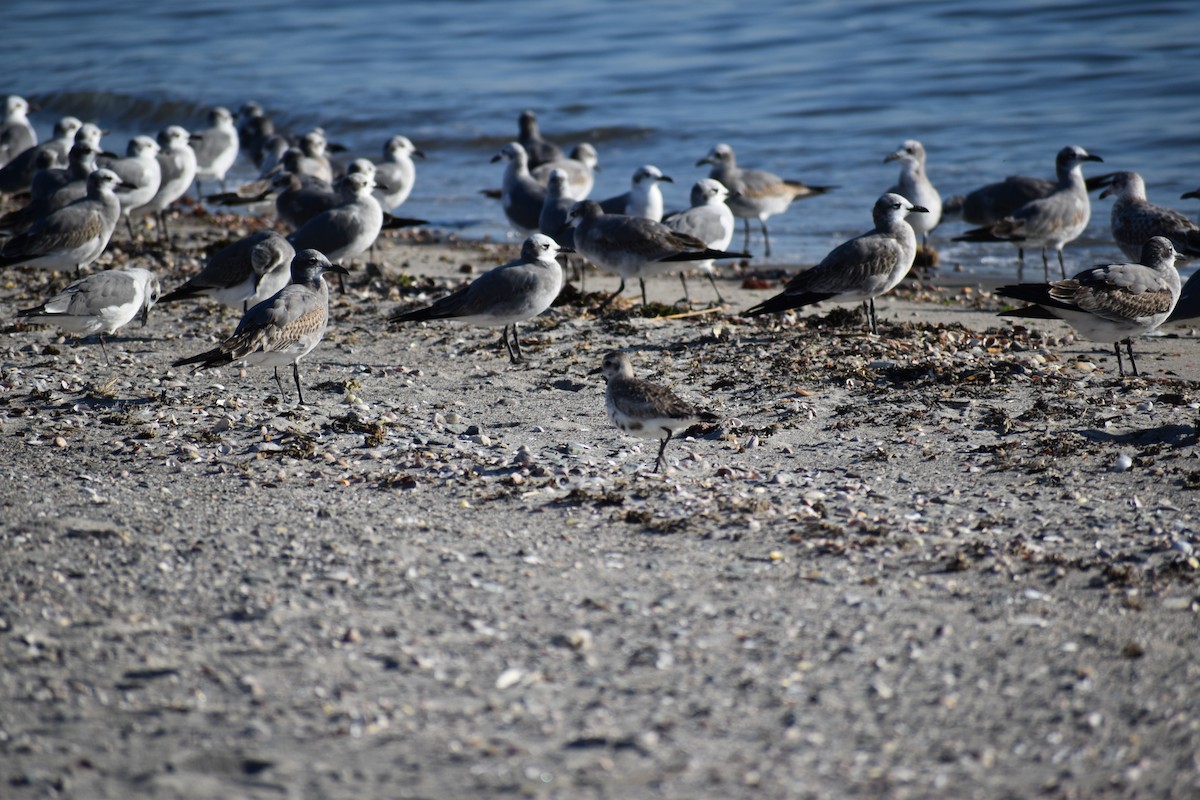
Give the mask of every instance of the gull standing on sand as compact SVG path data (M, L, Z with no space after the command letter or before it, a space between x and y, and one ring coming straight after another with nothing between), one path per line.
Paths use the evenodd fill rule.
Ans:
M345 267L332 263L316 249L298 251L290 266L291 282L273 296L253 306L244 314L233 335L212 350L173 362L172 366L197 365L194 371L241 362L248 365L260 364L273 367L275 380L282 396L283 389L278 372L278 366L291 364L300 405L305 404L299 374L299 361L316 347L323 337L328 323L329 290L322 276L326 271L346 275Z
M647 275L663 274L677 268L677 262L698 261L720 258L740 258L749 256L709 248L703 241L691 235L673 231L661 222L635 217L605 214L597 202L587 200L575 203L568 217L575 226L574 241L576 250L599 268L620 276L620 287L602 302L597 311L604 309L624 290L627 279L636 277L641 285L643 305L647 303L644 279Z
M36 131L28 120L29 104L24 98L17 95L8 95L5 100L5 114L3 122L0 122L0 167L5 164L17 155L38 144Z
M547 183L545 199L539 219L539 229L541 233L553 239L563 248L574 248L574 231L570 226L568 219L570 211L577 201L566 194L566 174L561 170L552 170Z
M537 117L533 110L524 110L519 117L519 132L518 141L526 151L531 169L546 163L564 158L564 153L560 148L542 137L540 133Z
M729 196L729 190L717 180L706 178L694 183L690 195L691 208L671 215L663 221L671 230L693 236L702 241L711 249L724 250L728 248L736 228L734 216L726 201ZM720 303L725 303L714 279L714 260L697 261L695 266L706 274ZM687 295L686 279L682 270L680 274Z
M201 182L208 179L217 180L223 192L226 190L225 179L226 174L236 160L239 150L238 132L232 115L226 107L216 106L207 115L208 127L191 134L190 138L197 160L197 172L195 178L197 197L202 197Z
M1066 146L1056 156L1057 183L1050 195L1029 201L1010 215L988 227L969 230L953 240L975 242L1010 241L1019 246L1018 281L1023 277L1023 246L1041 246L1045 279L1049 274L1047 248L1055 248L1063 279L1065 274L1062 252L1063 247L1080 236L1090 221L1091 208L1086 184L1082 175L1082 164L1089 161L1102 162L1102 158L1076 146Z
M601 367L593 372L600 372L606 379L605 403L608 416L621 431L638 438L661 439L653 471L657 473L665 464L665 448L674 435L701 422L715 423L720 418L680 398L666 387L635 377L629 356L622 351L612 351L604 355Z
M362 173L352 173L343 177L343 203L315 216L287 238L297 252L309 249L319 250L335 262L349 262L366 251L374 244L382 229L384 214L372 192L375 185L372 178ZM339 276L339 290L344 293L343 279ZM349 274L343 269L338 276Z
M120 215L120 204L114 192L120 181L112 170L100 168L89 175L86 196L51 213L34 223L29 230L10 239L0 251L0 267L25 266L57 271L73 269L77 271L93 262L103 253L109 242Z
M41 169L36 172L30 188L30 200L28 204L9 213L0 218L0 230L22 233L40 218L86 195L87 177L98 168L97 157L101 152L88 142L76 142L70 150L68 165L64 168L54 167ZM53 159L54 155L46 153L46 157Z
M132 212L140 209L152 200L160 188L162 178L161 167L157 158L160 148L156 141L149 136L139 135L129 141L126 158L100 161L100 166L110 169L118 175L124 188L116 193L121 206L121 215L125 219L131 241L135 238L131 220Z
M577 200L582 200L589 195L594 185L595 172L599 170L598 155L594 147L588 143L582 143L573 148L568 158L560 159L544 163L531 170L532 178L541 184L545 184L552 169L561 169L567 174L567 192Z
M733 148L728 144L719 143L707 155L696 162L696 166L707 164L712 165L709 176L725 185L730 193L729 204L735 216L745 220L745 234L744 249L749 251L750 219L758 219L764 237L765 255L770 257L770 242L766 221L769 217L786 211L794 199L811 197L824 193L835 187L829 186L809 186L800 181L786 180L768 171L738 168Z
M274 123L258 102L250 100L241 105L236 115L239 151L249 155L256 168L262 168L266 143L276 133Z
M209 257L200 272L160 299L161 303L208 296L229 307L244 311L248 308L274 295L291 281L290 266L296 254L295 249L283 236L273 231L262 231L236 241Z
M523 361L518 335L518 323L535 317L547 310L558 296L563 286L563 271L556 257L559 252L567 252L548 236L536 232L524 241L519 258L486 272L466 286L426 307L405 312L391 318L390 323L440 319L451 319L487 326L504 326L501 334L513 364ZM508 338L511 327L511 344Z
M901 169L897 184L886 191L904 197L916 206L928 209L925 213L909 219L909 223L921 240L922 247L926 248L928 235L935 229L941 220L942 210L941 196L928 177L926 170L926 150L920 141L910 139L903 142L897 150L885 157L884 162L901 161Z
M1102 198L1115 195L1110 218L1112 236L1123 253L1130 259L1140 258L1145 242L1153 236L1163 236L1170 240L1177 253L1192 256L1200 255L1200 227L1181 213L1150 203L1147 199L1144 180L1137 172L1122 171L1111 174L1109 186L1098 196Z
M38 307L19 311L17 316L32 322L55 325L65 332L81 337L97 334L106 362L110 364L103 336L110 335L140 315L143 327L147 322L150 309L157 301L160 290L159 280L151 271L141 268L127 268L99 272L71 283L68 287Z
M69 152L76 140L76 136L83 124L78 118L68 116L60 119L54 126L52 139L29 148L18 154L0 168L0 194L13 194L28 190L38 166L40 153L48 152L53 153L57 167L67 164Z
M653 165L643 165L634 172L631 181L631 189L624 193L599 202L602 208L607 214L621 214L649 219L656 221L662 221L664 207L662 193L658 182L673 182L672 178L663 174L659 168Z
M1139 375L1132 349L1132 338L1154 331L1169 318L1180 297L1181 279L1175 266L1176 252L1167 237L1154 236L1144 244L1139 262L1096 266L1080 272L1069 279L1040 284L1023 284L1004 286L996 290L996 295L1036 304L1010 311L1000 312L1000 316L1059 319L1065 322L1083 337L1096 342L1113 342L1120 376L1125 376L1119 343L1125 342L1133 376Z
M818 264L794 276L785 286L783 292L748 309L745 313L750 316L789 310L828 300L839 302L862 302L871 333L878 333L874 299L893 289L911 269L916 255L916 239L914 230L906 219L911 213L925 213L925 209L896 194L886 193L875 202L872 213L874 228L870 231L841 244L832 251Z
M391 211L404 203L410 194L415 183L415 168L413 157L424 159L426 155L420 150L405 136L395 134L383 145L383 160L375 164L377 188L374 193L384 211Z
M503 159L507 161L502 181L501 196L502 208L510 223L521 232L527 234L538 230L539 221L546 194L546 187L534 179L529 171L527 154L523 146L517 142L509 142L490 160L494 163Z
M144 207L144 211L155 216L159 226L159 239L169 239L166 209L186 194L195 177L197 169L196 156L189 143L190 133L179 125L170 125L158 133L157 140L160 150L157 156L161 178L159 189Z

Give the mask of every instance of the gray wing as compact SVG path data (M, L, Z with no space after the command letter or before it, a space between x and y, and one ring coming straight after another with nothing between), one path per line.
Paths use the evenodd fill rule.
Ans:
M1119 321L1143 318L1170 312L1176 299L1166 281L1153 270L1138 264L1121 264L1095 267L1080 273L1071 279L1051 282L1049 295L1054 299L1070 304L1104 319Z
M696 416L700 413L696 407L680 398L665 387L638 378L626 378L614 387L611 397L614 406L623 413L634 418L643 418L664 417L676 419L685 419Z
M905 252L898 241L887 235L871 232L845 242L834 249L817 265L791 279L784 290L787 294L810 293L851 293L867 285L873 280L889 275L896 269Z
M312 218L288 238L295 250L314 249L327 253L343 247L358 236L363 226L359 209L353 206L344 206L327 210Z
M282 349L320 330L325 323L327 311L321 294L302 284L290 284L273 297L261 302L246 312L233 335L221 345L220 351L235 360L257 351L269 352Z
M13 238L4 249L3 256L34 256L78 248L103 235L104 222L101 214L94 204L77 202L60 209L36 222L27 233Z
M84 278L71 284L63 291L37 309L37 315L52 316L59 315L84 317L95 316L108 307L123 305L133 302L137 293L137 279L125 271L107 270Z
M674 231L690 235L704 242L709 246L714 242L720 242L724 240L728 232L722 222L720 214L704 206L699 206L678 213L664 220L665 224Z

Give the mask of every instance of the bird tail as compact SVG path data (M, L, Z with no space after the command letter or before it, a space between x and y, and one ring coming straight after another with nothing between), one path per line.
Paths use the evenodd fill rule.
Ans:
M757 316L772 313L785 311L820 302L834 296L833 294L812 292L790 295L784 291L742 312L747 316Z
M962 235L953 238L953 241L970 242L980 242L1023 241L1025 237L1014 235L997 235L997 227L981 227L965 231Z
M792 192L794 198L805 198L820 195L828 192L839 187L835 185L822 186L818 185L809 185L797 180L785 180L784 183Z
M184 283L185 284L160 297L156 302L158 303L173 302L178 300L189 299L194 297L201 292L201 287L196 286Z
M712 259L745 258L751 258L751 254L738 252L730 252L708 248L703 249L705 250L679 253L661 259L662 262L677 262L696 261Z
M385 211L384 215L383 230L399 229L406 227L429 224L428 220L412 218L397 217Z
M230 363L234 360L232 354L225 352L220 348L214 348L214 349L189 357L173 361L171 366L176 367L197 364L196 370L213 367L223 366Z

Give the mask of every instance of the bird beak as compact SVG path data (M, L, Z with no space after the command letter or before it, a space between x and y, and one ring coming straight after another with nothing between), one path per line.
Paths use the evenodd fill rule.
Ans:
M566 247L560 247L557 252L560 254L571 254L576 252L574 248Z
M709 155L695 162L695 166L701 166L705 164L714 164L713 160Z
M897 160L901 157L899 153L894 152L889 154L883 159L883 163L887 163L892 161Z
M107 151L102 151L98 153L98 156L113 159L118 159L121 157L119 155L113 152Z
M323 271L337 273L343 275L348 275L349 273L347 269L343 266L339 264L331 264Z
M1187 199L1200 198L1200 190L1196 190L1194 191L1188 192L1181 195L1181 199Z
M1087 161L1092 161L1099 162L1103 163L1103 159L1098 155L1093 154L1089 154L1083 159Z
M148 323L148 319L151 308L151 304L144 304L141 311L139 316L141 323L141 327L145 327Z
M329 142L326 146L326 151L333 153L340 153L345 152L349 149L344 145L334 142Z
M423 151L419 150L413 150L411 155L422 159L426 159L426 155Z
M927 208L920 206L914 206L909 210L909 213L929 213L929 210Z
M674 183L674 182L673 178L669 176L664 175L659 178L660 181Z
M119 182L116 187L129 191L137 190L139 187L136 186L127 182Z
M1099 199L1103 199L1113 194L1114 190L1110 185L1101 192L1098 196Z
M203 140L203 136L198 133L189 133L189 141L197 142Z
M495 163L499 161L503 158L502 154L497 153L499 154L494 155L490 160L490 163Z
M602 373L602 367L597 367L589 371L585 374L589 375L596 375Z
M390 187L384 183L375 182L374 187L382 191L386 192L390 191Z

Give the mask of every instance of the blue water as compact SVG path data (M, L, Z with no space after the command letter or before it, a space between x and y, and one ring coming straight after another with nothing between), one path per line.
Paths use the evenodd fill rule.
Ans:
M488 160L516 131L516 115L525 107L538 110L544 133L561 144L593 141L604 166L593 196L623 192L636 166L654 162L678 182L666 188L668 208L686 205L688 187L706 171L692 165L719 141L732 143L741 163L838 189L829 195L800 203L771 221L776 262L812 263L839 241L870 226L869 208L898 172L881 160L905 138L922 139L929 153L931 177L945 196L1015 173L1052 176L1055 151L1077 143L1106 158L1090 172L1130 168L1144 174L1151 199L1196 216L1200 203L1177 199L1200 185L1200 7L1194 0L980 3L963 0L896 2L580 2L443 0L435 3L193 0L185 4L121 0L86 5L73 0L11 0L6 4L0 92L20 92L43 106L33 119L42 132L65 112L99 122L110 131L109 148L173 122L199 128L207 106L258 99L284 128L300 131L319 124L356 155L376 156L390 134L405 133L429 154L404 213L458 228L467 237L506 235L500 207L477 190L499 184L500 168ZM963 223L950 221L934 235L944 257L980 272L1011 272L1012 248L949 243ZM1067 248L1069 268L1119 255L1108 241L1108 200L1094 202L1093 222L1081 243Z

